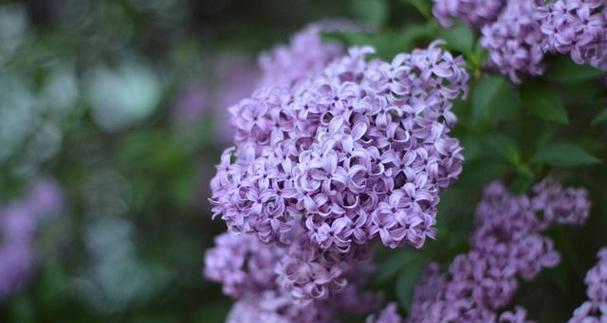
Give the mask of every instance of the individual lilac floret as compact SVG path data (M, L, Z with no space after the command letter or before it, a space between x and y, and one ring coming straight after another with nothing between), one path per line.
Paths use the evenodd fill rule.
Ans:
M273 48L270 52L262 54L259 59L259 65L262 71L262 77L259 84L261 87L274 86L289 86L307 77L308 75L322 71L328 63L345 53L345 49L342 45L335 43L323 42L322 37L322 32L334 30L336 26L331 23L317 22L308 26L294 35L291 39L288 45L283 45Z
M535 0L510 0L494 23L482 27L482 37L480 41L481 45L489 51L488 67L494 69L507 76L515 83L520 83L523 75L535 76L543 74L545 68L542 62L544 55L541 45L543 37L540 21L536 19L538 10Z
M36 229L40 220L48 216L59 214L63 207L63 198L58 186L51 179L42 179L32 185L28 193L23 199L14 201L0 208L0 300L6 298L25 286L35 269L34 241Z
M410 322L527 322L525 310L517 307L513 312L497 313L511 302L518 287L518 279L530 280L536 277L542 269L557 266L560 255L553 247L553 241L540 233L553 223L580 224L588 217L590 204L586 198L586 192L581 189L563 189L549 182L543 182L535 186L531 194L527 196L512 196L501 183L496 182L489 185L485 190L483 199L477 208L474 231L471 240L471 250L467 253L457 256L451 265L448 274L441 274L437 264L432 264L427 268L423 278L415 291Z
M506 0L433 0L434 4L433 9L433 14L442 26L448 27L453 24L453 18L457 18L477 29L479 29L483 26L495 21L506 3Z
M332 63L321 73L290 87L270 87L258 91L232 108L237 129L236 138L237 147L225 150L216 176L212 181L214 214L223 218L231 230L254 233L264 242L277 241L288 245L296 228L303 227L310 240L323 249L334 249L346 253L356 245L362 245L378 237L386 246L393 248L405 245L421 247L427 237L433 238L439 191L452 183L461 172L462 149L457 140L449 136L450 127L457 121L451 110L452 101L466 94L468 77L461 58L454 58L435 43L428 48L397 55L390 64L379 60L365 61L372 49L366 48L353 48L348 55Z
M563 54L569 54L574 61L579 64L588 64L603 70L607 70L607 2L600 0L557 0L540 9L538 17L541 21L541 31L544 35L542 45L545 51L555 52Z
M593 268L589 270L585 278L585 282L588 287L587 290L587 295L589 300L585 302L574 311L573 316L569 321L569 323L601 323L607 321L607 248L602 248L598 253L599 261Z

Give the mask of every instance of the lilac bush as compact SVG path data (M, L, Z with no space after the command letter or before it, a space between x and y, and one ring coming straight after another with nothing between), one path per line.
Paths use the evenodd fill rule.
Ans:
M502 0L433 0L433 14L440 24L446 27L453 25L453 18L457 18L478 29L483 26L494 22L508 1Z

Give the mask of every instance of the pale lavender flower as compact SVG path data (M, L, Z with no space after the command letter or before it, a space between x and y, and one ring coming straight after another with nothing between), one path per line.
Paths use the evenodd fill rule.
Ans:
M578 64L588 64L603 70L607 70L607 4L600 0L557 0L541 8L537 15L541 22L541 31L544 35L542 45L545 51L567 54Z
M534 76L540 75L544 72L545 68L542 62L544 55L541 45L543 38L540 22L537 18L538 8L534 0L513 0L508 2L496 21L482 27L482 37L480 41L481 45L489 51L488 67L494 69L510 78L513 83L521 83L521 77L525 75Z
M573 316L569 321L569 323L602 323L607 321L607 248L602 248L598 253L599 262L594 267L589 270L585 278L585 282L587 286L587 292L588 300L581 305L574 311Z
M442 26L448 27L453 24L453 18L457 18L468 24L475 28L479 29L483 26L488 24L494 22L505 5L508 2L504 0L433 0L434 4L433 9L433 14Z

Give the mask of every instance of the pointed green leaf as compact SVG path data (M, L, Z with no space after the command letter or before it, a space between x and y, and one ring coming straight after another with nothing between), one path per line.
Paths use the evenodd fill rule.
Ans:
M597 164L601 162L598 158L592 155L578 145L571 143L552 143L547 145L540 147L533 158L533 162L547 164L555 166L571 166Z
M545 84L537 82L527 82L521 89L521 95L523 102L529 111L534 115L540 118L558 123L565 124L569 123L567 113L560 96L556 90Z
M445 39L449 48L453 49L465 54L472 54L474 43L474 34L472 30L466 25L459 23L452 27L444 30L441 36Z
M495 123L502 120L510 114L518 110L521 103L519 98L509 82L503 76L497 76L487 75L476 84L472 91L471 103L472 105L472 117L477 122L486 122Z
M550 66L543 78L551 81L565 84L579 82L595 78L605 74L605 72L592 67L588 65L580 65L575 63L568 57L560 55L553 58L551 62L547 65Z
M409 312L411 304L413 293L416 285L421 275L423 264L420 258L418 261L411 262L404 268L400 272L396 282L396 291L399 302L402 308Z

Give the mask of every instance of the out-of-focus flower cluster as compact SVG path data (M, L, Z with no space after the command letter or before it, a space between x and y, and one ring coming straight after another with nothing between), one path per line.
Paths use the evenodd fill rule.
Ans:
M573 316L568 323L599 323L607 321L607 248L602 248L598 253L599 260L595 267L591 268L586 275L585 282L587 285L587 295L589 300L585 302L574 311Z
M600 0L561 0L544 4L540 1L532 0L514 0L505 2L497 0L476 1L468 0L434 0L434 15L443 26L450 26L453 16L482 31L481 45L489 51L487 66L507 76L515 83L520 83L523 75L537 76L544 72L545 66L541 63L546 52L569 54L577 64L588 64L607 71L607 12L605 2Z
M489 51L488 66L507 76L515 83L521 83L521 74L534 76L543 74L544 68L542 62L544 54L540 45L542 38L542 34L540 30L540 24L536 18L537 7L533 0L515 0L508 2L496 21L482 27L481 45Z
M48 216L59 214L63 207L63 198L60 190L56 183L48 179L41 179L32 186L25 197L8 203L0 208L0 300L7 297L25 285L34 271L36 262L34 252L35 234L39 221Z
M262 57L263 85L251 96L232 107L236 146L225 151L211 184L213 213L225 220L230 231L216 239L217 246L206 253L205 274L209 279L223 283L224 292L238 300L229 318L232 323L252 317L265 317L272 322L328 322L335 312L364 314L374 310L378 302L378 295L358 292L374 269L370 259L370 242L379 239L386 246L394 248L406 245L421 247L427 237L434 237L439 190L451 184L461 171L462 154L459 142L449 136L450 127L457 121L451 110L453 100L466 94L468 77L461 58L455 58L441 49L439 41L427 48L396 56L390 64L377 59L366 61L373 48L351 48L345 55L345 49L333 44L325 45L320 39L323 24L316 24L295 35L289 47L280 47ZM314 63L306 61L315 56Z
M449 269L449 275L441 273L440 267L436 262L428 265L420 282L416 288L409 322L528 322L525 310L517 306L513 311L499 312L511 302L518 287L518 279L531 280L537 276L542 269L556 266L560 260L559 253L554 249L552 240L540 233L553 223L564 224L581 224L588 217L590 204L583 189L564 188L547 182L543 182L535 186L531 195L511 196L503 184L495 181L485 189L483 200L478 206L475 221L476 226L471 239L471 251L456 257Z
M574 61L579 64L589 64L600 69L607 70L607 3L602 0L558 0L541 9L539 16L541 20L541 30L544 36L542 43L544 50L565 54L569 54Z
M503 8L507 2L503 0L434 0L433 14L442 26L451 26L453 22L452 18L456 17L460 19L473 27L478 28L491 23L495 21Z

